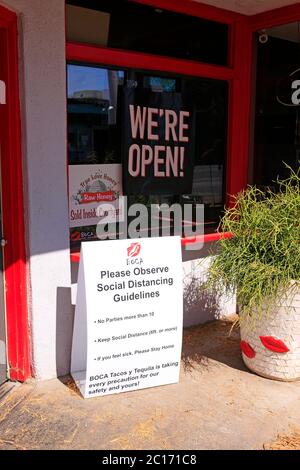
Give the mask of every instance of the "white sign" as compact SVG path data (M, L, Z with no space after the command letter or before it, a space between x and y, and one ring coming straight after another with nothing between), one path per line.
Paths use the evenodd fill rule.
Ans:
M181 245L179 236L133 240L82 242L79 271L72 353L71 373L83 396L87 398L135 390L178 382L179 378L182 341L183 300Z
M105 224L124 220L124 211L122 193L122 168L121 164L116 164L94 165L69 165L69 210L70 228L96 225L103 220Z

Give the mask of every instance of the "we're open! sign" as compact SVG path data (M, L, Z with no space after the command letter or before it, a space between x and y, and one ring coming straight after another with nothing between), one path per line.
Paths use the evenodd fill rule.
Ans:
M190 194L192 189L193 155L193 113L187 106L182 103L182 97L180 93L172 92L151 92L143 89L139 91L131 88L125 88L124 150L123 178L126 194Z

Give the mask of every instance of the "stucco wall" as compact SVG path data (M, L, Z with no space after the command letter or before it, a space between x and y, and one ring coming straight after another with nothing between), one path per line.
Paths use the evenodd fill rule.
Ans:
M209 291L203 287L207 279L207 270L214 257L208 256L209 257L200 258L184 262L183 265L183 289L184 294L183 303L183 323L185 327L201 324L211 321L224 319L236 313L236 296L223 294Z
M21 112L22 116L24 187L26 209L27 253L30 257L29 265L30 295L30 318L32 337L33 368L37 377L45 379L66 373L69 367L67 355L62 351L69 346L65 342L66 334L72 327L70 300L70 265L69 258L66 153L66 108L65 35L65 15L64 0L0 0L1 4L16 12L19 18L20 64Z

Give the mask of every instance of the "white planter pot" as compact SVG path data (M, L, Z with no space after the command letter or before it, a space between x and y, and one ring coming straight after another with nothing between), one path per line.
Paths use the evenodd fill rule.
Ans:
M264 314L256 320L255 325L251 327L243 320L242 315L240 324L241 330L241 344L242 354L244 362L248 368L257 374L267 378L284 381L291 381L300 379L300 282L293 282L291 288L287 294L268 314Z

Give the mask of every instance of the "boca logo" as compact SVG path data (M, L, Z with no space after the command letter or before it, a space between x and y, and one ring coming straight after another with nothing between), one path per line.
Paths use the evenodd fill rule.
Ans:
M130 257L136 257L140 254L141 248L141 244L139 243L132 243L127 249L127 256Z

